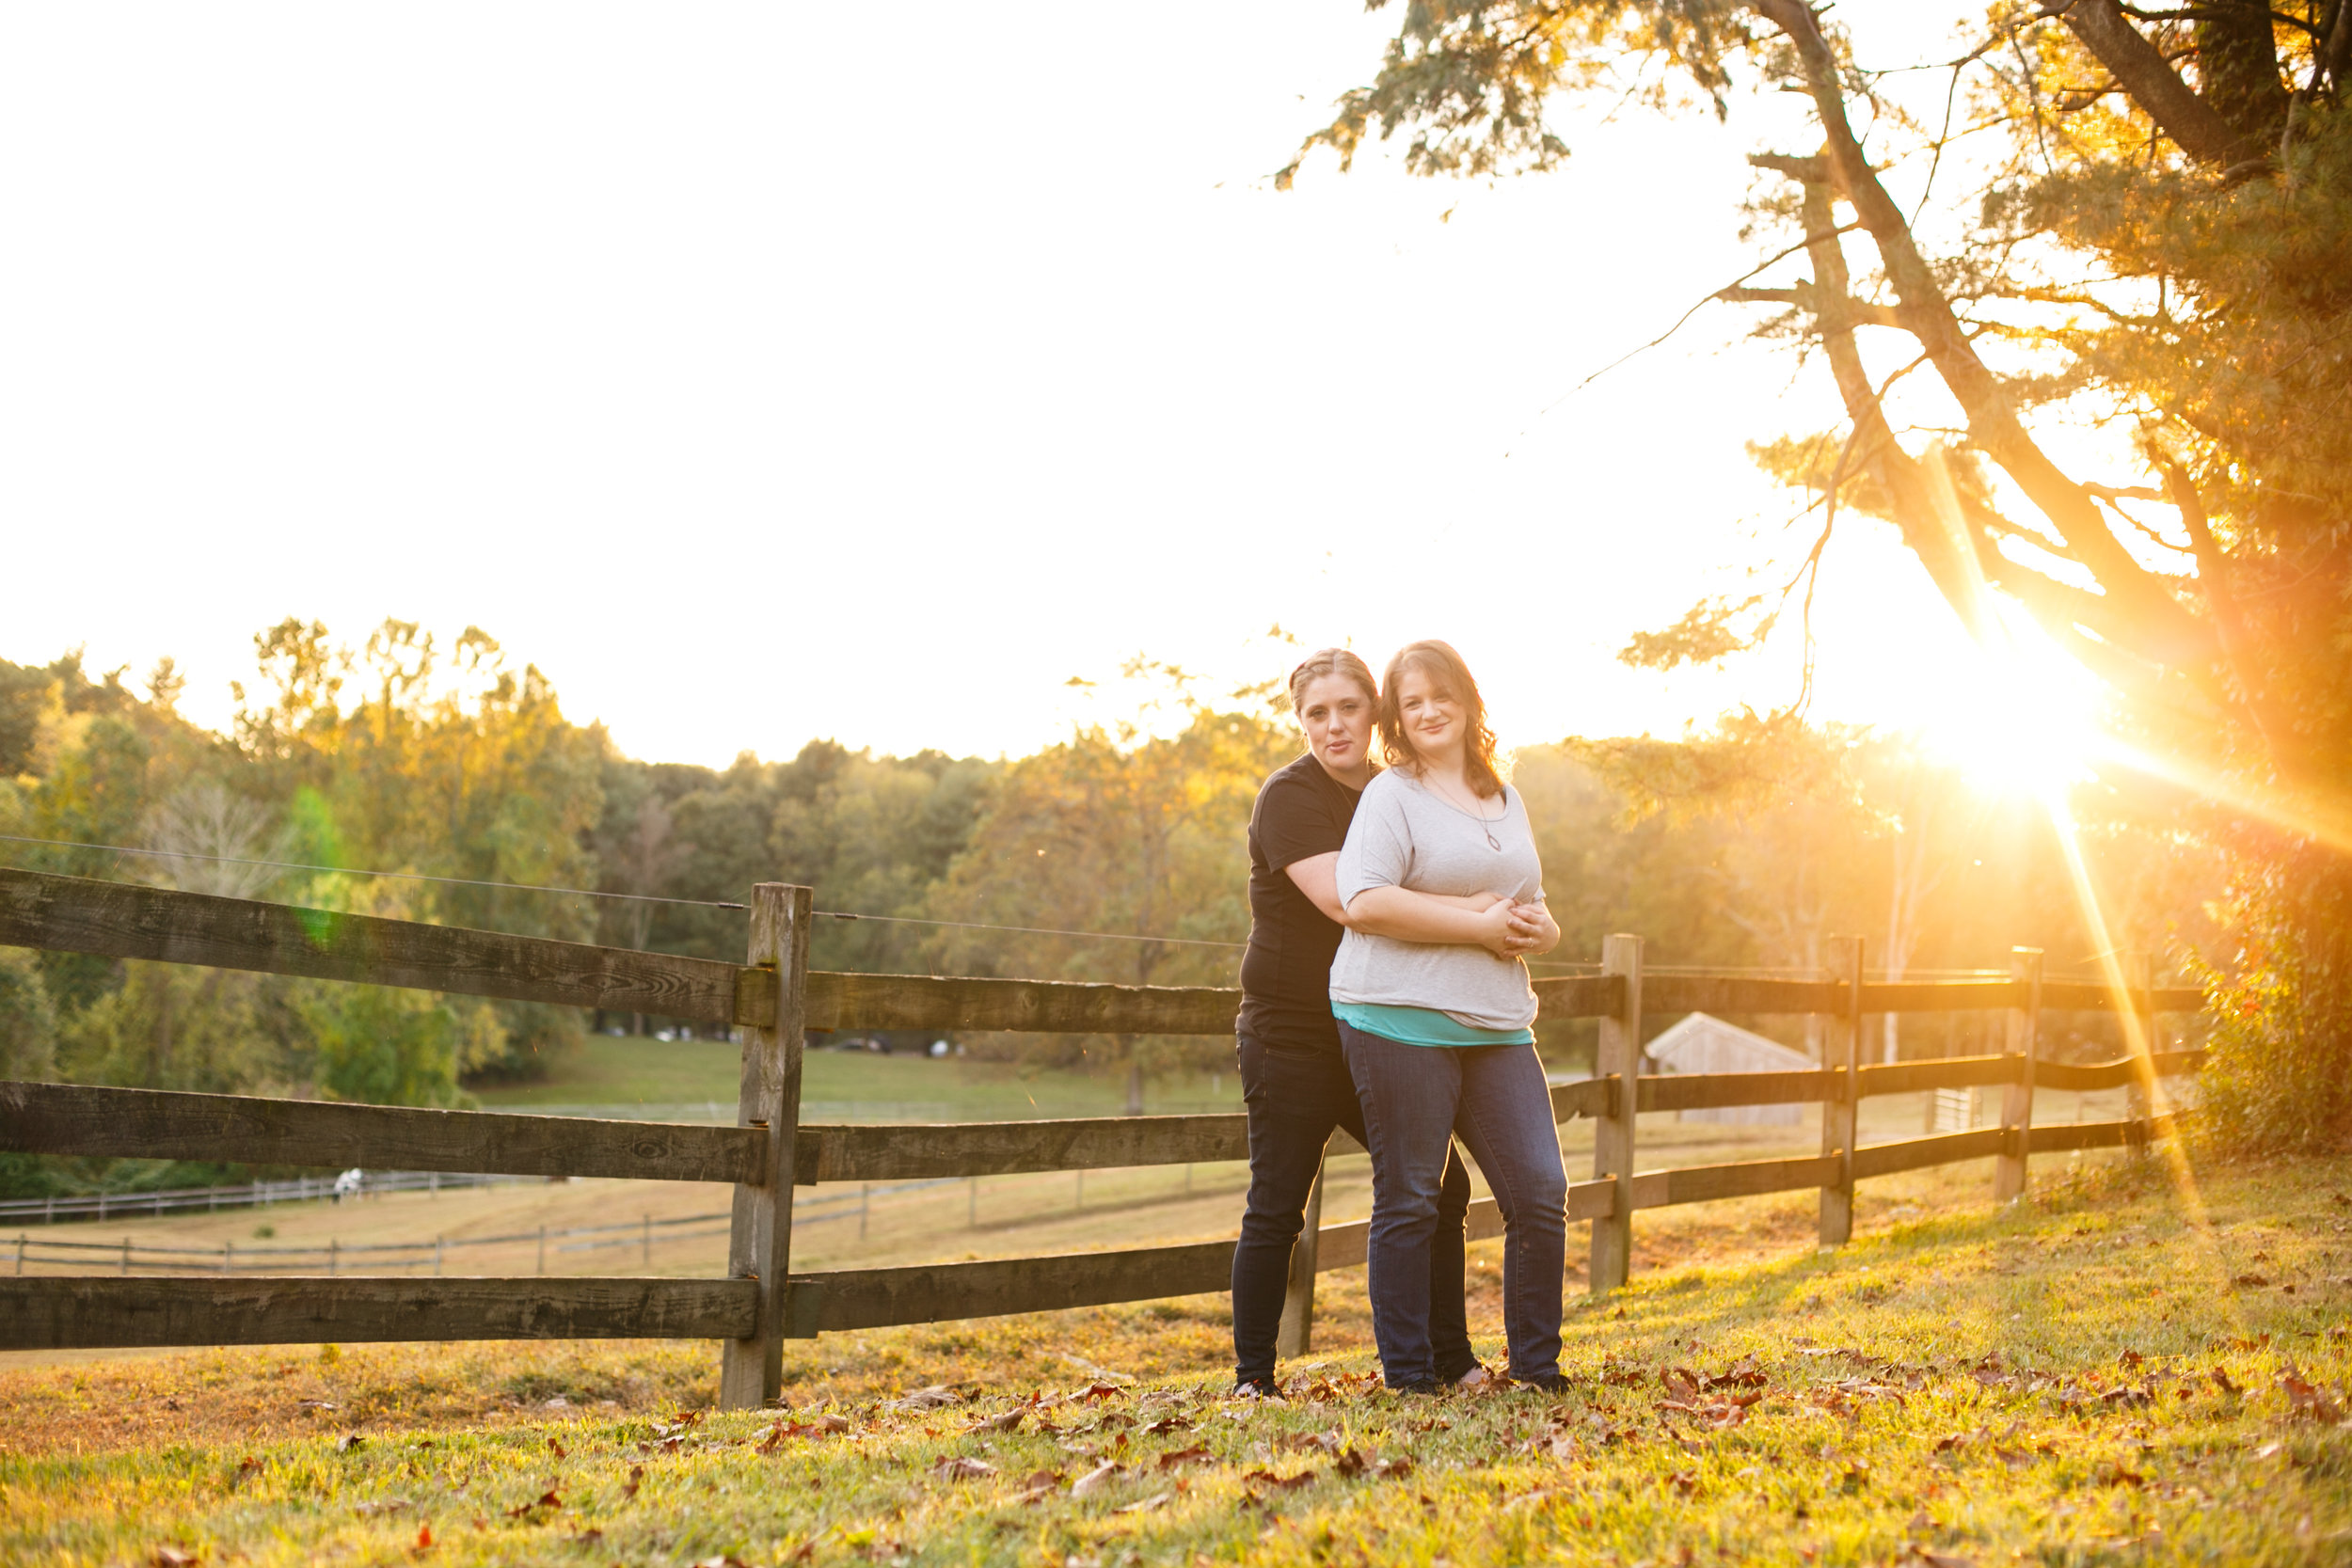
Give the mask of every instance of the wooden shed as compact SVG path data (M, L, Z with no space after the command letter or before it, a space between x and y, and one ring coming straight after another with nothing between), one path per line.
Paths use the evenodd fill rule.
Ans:
M1694 1012L1676 1022L1646 1044L1644 1052L1661 1072L1716 1074L1811 1069L1819 1065L1803 1053L1707 1014ZM1794 1103L1681 1111L1677 1118L1688 1121L1753 1125L1797 1126L1804 1122L1804 1108Z

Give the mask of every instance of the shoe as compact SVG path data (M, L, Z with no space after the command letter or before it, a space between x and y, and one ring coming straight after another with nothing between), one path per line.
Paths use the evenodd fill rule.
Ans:
M1276 1380L1270 1375L1238 1380L1230 1397L1243 1399L1264 1400L1281 1400L1283 1396Z
M1424 1380L1406 1384L1387 1386L1390 1392L1403 1396L1435 1396L1444 1391L1444 1386L1434 1380Z
M1539 1378L1532 1379L1511 1379L1513 1387L1527 1389L1552 1395L1560 1395L1573 1391L1576 1386L1570 1379L1556 1371Z

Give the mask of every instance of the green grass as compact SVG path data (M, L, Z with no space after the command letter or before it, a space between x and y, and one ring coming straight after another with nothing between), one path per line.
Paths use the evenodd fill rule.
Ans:
M730 1555L746 1563L2327 1563L2352 1560L2352 1428L2345 1427L2352 1162L2208 1173L2200 1227L2158 1164L2059 1161L2030 1208L1947 1211L1873 1231L1842 1251L1669 1268L1602 1303L1572 1302L1565 1336L1573 1392L1406 1399L1370 1389L1360 1274L1325 1276L1325 1364L1294 1370L1294 1400L1265 1408L1223 1402L1224 1316L1217 1298L842 1336L787 1348L788 1414L700 1416L714 1384L712 1346L477 1346L195 1353L164 1360L0 1373L0 1560L14 1563L150 1562L166 1546L209 1562L691 1563ZM1473 1323L1486 1348L1497 1328L1493 1243L1475 1249ZM936 1409L893 1402L891 1394L940 1384L956 1396ZM1104 1389L1072 1357L1136 1375ZM1778 1198L1739 1212L1788 1227ZM1081 1495L1070 1483L1107 1462L1120 1465Z
M1010 1064L838 1051L811 1051L803 1060L803 1100L822 1103L945 1109L948 1119L1020 1119L1042 1116L1118 1115L1124 1109L1124 1076L1056 1070L1025 1070ZM675 1040L591 1036L579 1051L560 1057L548 1079L527 1085L486 1087L475 1092L484 1106L519 1109L547 1104L734 1104L739 1088L739 1048L722 1040ZM1147 1087L1147 1110L1240 1108L1239 1079L1229 1069L1220 1075L1186 1074L1153 1080Z

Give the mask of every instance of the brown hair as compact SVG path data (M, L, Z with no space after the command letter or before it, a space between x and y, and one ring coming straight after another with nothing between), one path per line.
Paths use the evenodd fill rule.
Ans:
M1332 647L1319 650L1310 655L1293 670L1287 683L1295 716L1302 709L1307 689L1316 680L1335 674L1349 678L1360 686L1368 701L1377 705L1379 692L1371 671L1361 658L1351 650Z
M1464 659L1450 644L1436 639L1410 643L1394 654L1385 672L1377 711L1377 726L1383 747L1391 764L1418 777L1423 766L1405 731L1398 695L1402 677L1407 670L1417 670L1464 707L1467 732L1465 752L1466 772L1475 794L1486 799L1502 794L1505 784L1495 758L1496 737L1487 723L1483 699Z

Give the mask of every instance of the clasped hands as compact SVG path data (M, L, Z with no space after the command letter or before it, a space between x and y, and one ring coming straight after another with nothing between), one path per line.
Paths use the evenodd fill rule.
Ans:
M1549 951L1558 939L1558 929L1542 903L1522 903L1500 894L1484 894L1471 896L1480 928L1479 943L1502 959L1516 959Z

